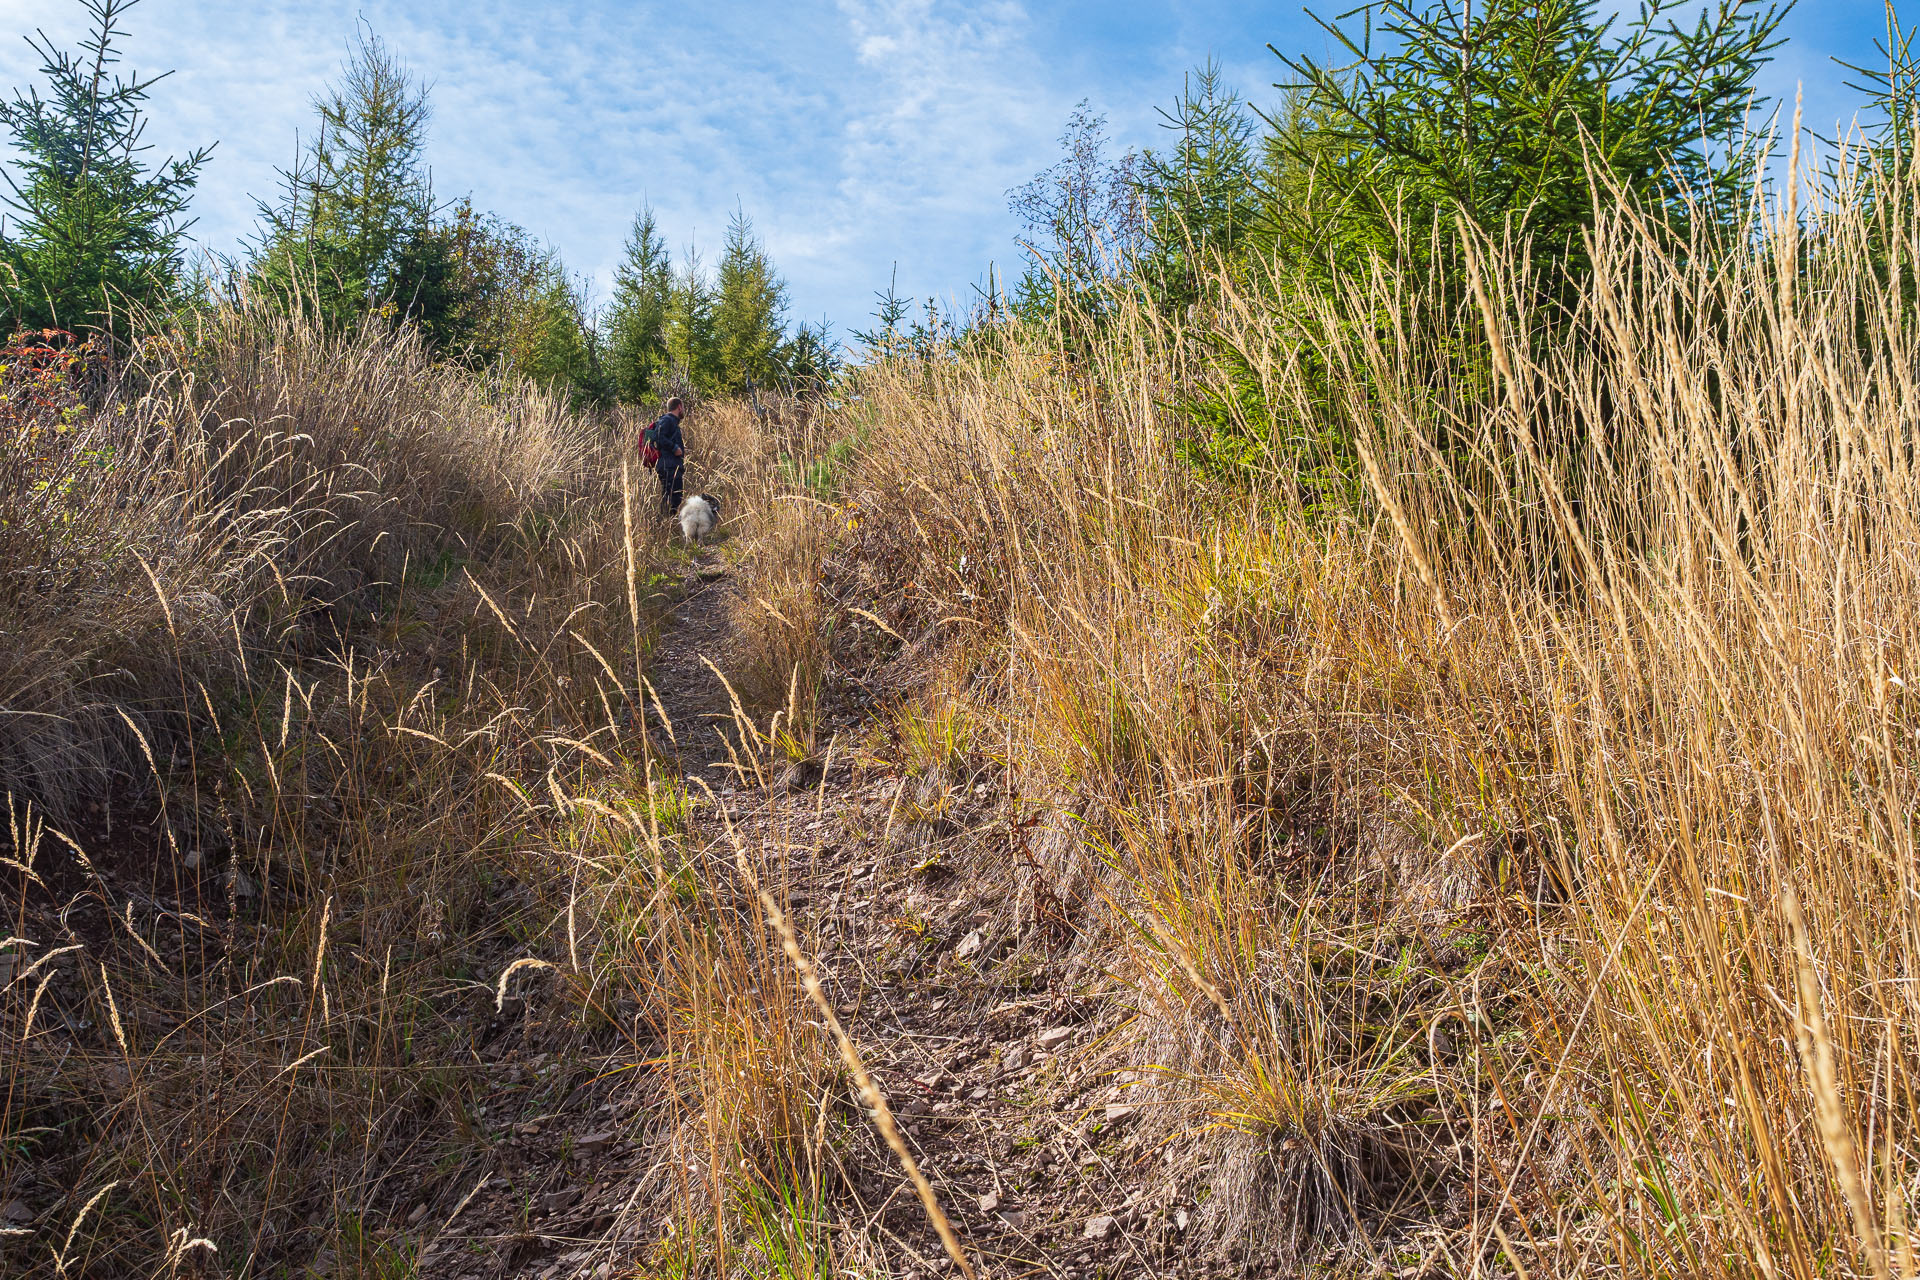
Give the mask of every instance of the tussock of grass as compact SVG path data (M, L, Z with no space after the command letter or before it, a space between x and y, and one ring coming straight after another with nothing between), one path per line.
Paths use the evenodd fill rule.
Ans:
M946 823L956 795L1006 799L966 875L1000 879L1022 965L1057 964L1076 997L1121 1005L1105 1044L1162 1156L1139 1176L1206 1192L1189 1248L1234 1247L1253 1266L1639 1275L1912 1273L1914 872L1919 511L1909 429L1920 418L1908 192L1867 203L1844 175L1803 223L1767 210L1736 238L1679 240L1623 211L1593 232L1594 279L1569 313L1500 245L1473 243L1469 296L1385 277L1304 302L1281 280L1222 280L1205 315L1179 324L1117 300L1104 319L988 326L939 354L865 368L836 409L762 418L728 405L701 418L726 523L715 553L732 561L736 764L768 789L840 750L821 714L835 679L879 708L867 751L902 775L885 825ZM508 1041L541 1036L567 1064L561 1096L610 1069L643 1099L656 1274L833 1274L878 1265L856 1232L830 1231L857 1089L937 1225L949 1226L787 916L784 853L808 840L772 798L750 831L686 780L648 730L642 683L657 618L692 559L652 517L651 480L619 467L631 425L590 427L529 390L431 366L404 335L329 336L243 304L149 348L111 389L6 420L56 484L0 486L9 628L0 638L0 769L13 919L0 949L0 1188L38 1216L0 1241L0 1261L30 1271L181 1274L212 1248L237 1270L404 1275L502 1134ZM1249 463L1230 476L1189 467L1194 403Z
M1805 231L1771 211L1743 236L1680 243L1623 213L1594 234L1595 277L1572 317L1554 315L1499 245L1476 245L1477 288L1459 299L1386 278L1330 305L1291 303L1285 282L1225 282L1203 333L1122 306L1090 347L1082 327L989 329L948 357L867 370L841 430L863 441L846 483L854 518L821 513L828 592L874 640L848 659L924 671L933 650L987 654L969 715L1000 725L1014 788L1078 815L1005 876L1038 880L1141 1012L1132 1054L1170 1134L1224 1128L1239 1135L1213 1166L1209 1227L1292 1259L1332 1232L1362 1264L1411 1220L1448 1222L1450 1267L1507 1254L1532 1274L1817 1274L1898 1266L1913 1215L1907 990L1914 736L1907 725L1916 504L1907 441L1916 335L1906 297L1910 193L1868 204L1847 187L1816 207ZM1259 462L1231 487L1181 465L1184 417L1163 407L1197 398L1224 408ZM1330 424L1353 442L1348 483L1328 483L1341 461L1291 451Z
M733 427L718 442L742 471L743 538L754 550L738 564L736 602L730 618L729 676L749 713L760 719L778 714L789 754L809 755L818 749L814 729L834 638L833 610L819 592L820 562L828 546L821 519L830 506L815 485L796 485L796 459L815 459L831 449L834 439L816 416L797 416Z
M529 388L430 364L415 338L378 329L336 336L245 302L151 344L102 394L57 405L49 466L86 482L4 491L9 621L1 640L0 783L8 792L8 919L0 984L0 1202L32 1214L0 1237L0 1270L44 1274L176 1274L212 1259L240 1274L410 1275L522 1105L554 1105L593 1071L623 1061L655 1090L668 1176L652 1203L721 1214L730 1241L739 1186L762 1175L821 1194L815 1135L827 1060L778 947L729 864L685 843L690 802L645 731L641 678L663 593L642 591L678 558L637 476L620 474L626 432L586 422ZM519 1043L547 1046L558 1073L544 1083L515 1065ZM8 428L22 437L47 423L16 414ZM694 478L730 494L727 472Z
M458 370L435 367L417 337L376 333L339 337L250 300L198 316L189 327L148 343L97 405L75 397L44 407L30 395L10 396L0 424L8 457L39 456L38 466L0 481L6 519L0 598L10 620L0 643L0 785L66 823L80 822L103 793L148 780L145 752L185 750L181 681L243 679L250 652L320 654L374 604L385 584L555 528L590 461L594 435L556 402L519 383L485 384ZM171 692L170 706L156 704L155 689Z

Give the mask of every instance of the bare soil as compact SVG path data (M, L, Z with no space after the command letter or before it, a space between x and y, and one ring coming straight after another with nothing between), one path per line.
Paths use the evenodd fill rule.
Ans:
M987 859L1021 859L1035 823L993 778L907 778L856 745L871 736L872 690L830 689L823 715L820 758L758 783L740 776L729 743L733 699L714 669L727 670L733 582L711 550L687 571L684 596L663 628L649 677L659 701L648 717L696 791L710 788L714 802L696 809L691 839L717 842L724 830L786 846L788 905L848 1028L980 1274L999 1276L1203 1276L1242 1270L1198 1244L1197 1205L1129 1097L1134 1078L1113 1068L1103 1040L1114 1011L1111 979L1067 955L1068 937L1004 899L1009 877L972 874ZM496 1043L497 1072L516 1103L485 1158L414 1209L429 1237L420 1272L428 1277L616 1277L640 1271L663 1226L662 1171L647 1094L617 1068L646 1048L610 1033L601 1069L543 1053L537 995L518 1016L511 1001ZM956 1275L898 1163L867 1121L847 1084L847 1134L836 1219L867 1237L861 1253L881 1259L893 1277Z

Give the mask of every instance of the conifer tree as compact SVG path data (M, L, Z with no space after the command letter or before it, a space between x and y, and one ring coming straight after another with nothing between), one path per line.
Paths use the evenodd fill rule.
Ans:
M911 310L911 300L898 292L898 263L894 262L887 291L874 293L878 304L874 313L875 324L872 330L854 330L852 336L864 349L866 359L873 360L889 358L901 353L906 344L901 326Z
M671 255L650 207L644 207L637 216L621 263L616 269L613 296L606 319L609 374L615 395L624 402L638 404L655 395L668 366L667 327L675 284Z
M787 290L743 211L737 209L731 220L718 273L718 294L713 321L720 390L733 394L777 383L784 371L778 355L784 339Z
M414 312L420 283L438 271L432 239L433 200L421 160L431 111L426 90L375 35L360 33L341 81L316 100L319 129L293 168L281 172L286 194L279 206L259 205L264 225L255 274L288 292L309 295L326 319L343 324L369 311L385 309L389 315Z
M718 355L715 332L715 299L697 250L689 246L669 296L666 321L666 348L672 376L683 386L703 392L718 390Z
M797 326L792 338L782 344L776 355L782 378L796 389L821 389L834 378L841 367L842 360L831 334L829 323L823 319L818 325L803 322Z
M1527 240L1535 271L1571 291L1588 271L1586 233L1603 207L1625 196L1679 228L1696 219L1734 217L1751 197L1754 177L1767 156L1747 129L1765 100L1756 94L1757 76L1775 48L1788 6L1759 0L1719 0L1699 5L1651 0L1625 12L1596 0L1483 0L1383 0L1336 20L1316 19L1356 62L1344 66L1302 55L1281 60L1295 74L1296 114L1313 127L1275 133L1297 172L1312 174L1314 201L1273 203L1269 211L1281 249L1307 268L1332 259L1364 271L1367 260L1426 250L1403 243L1402 228L1467 227L1487 236L1517 235ZM1400 264L1405 270L1460 272L1450 237L1435 237L1442 261Z
M1182 305L1197 296L1200 281L1215 264L1231 258L1254 224L1259 202L1255 178L1254 126L1239 95L1224 85L1219 64L1211 60L1188 76L1181 97L1172 110L1160 109L1164 127L1175 131L1174 145L1164 153L1150 150L1143 154L1141 187L1144 200L1146 247L1142 255L1147 277L1163 305Z
M54 49L42 33L27 39L40 58L50 97L31 90L0 106L0 121L10 132L18 158L6 174L15 226L0 225L0 335L17 328L62 327L127 335L127 306L165 305L175 296L187 223L180 220L211 146L148 169L144 160L142 103L162 76L122 78L115 70L121 18L138 0L82 0L92 26L77 55Z

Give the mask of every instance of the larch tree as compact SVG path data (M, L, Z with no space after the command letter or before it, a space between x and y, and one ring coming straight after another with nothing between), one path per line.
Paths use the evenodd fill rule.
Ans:
M362 32L351 52L342 80L315 100L319 128L291 169L282 171L284 195L279 205L260 204L263 227L255 274L288 292L308 296L329 321L348 322L370 311L410 315L418 308L417 286L435 273L432 227L433 200L422 160L430 114L428 91L377 37Z

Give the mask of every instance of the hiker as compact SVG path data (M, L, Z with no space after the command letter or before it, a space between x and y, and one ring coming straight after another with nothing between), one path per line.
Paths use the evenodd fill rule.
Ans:
M643 457L650 449L657 452L657 460L651 463L661 484L663 514L670 517L676 514L682 501L685 448L681 425L685 405L681 398L675 397L668 401L665 412L645 430L642 446Z

